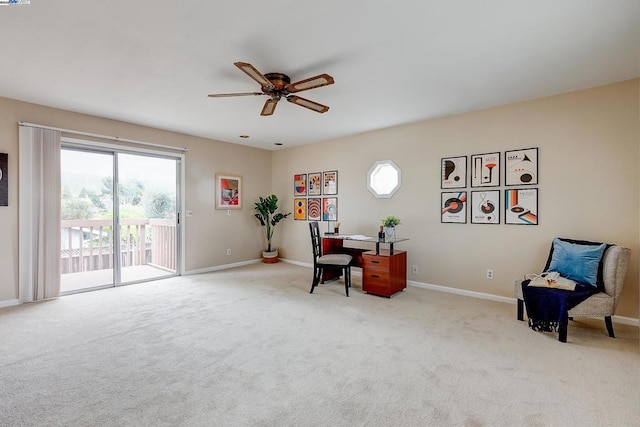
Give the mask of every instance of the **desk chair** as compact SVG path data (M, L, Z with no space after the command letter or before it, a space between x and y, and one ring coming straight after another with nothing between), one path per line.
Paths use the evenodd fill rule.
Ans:
M350 266L352 261L352 256L345 254L334 254L322 255L322 249L321 238L317 220L309 223L313 253L314 267L314 272L312 285L310 293L313 293L314 289L319 283L325 269L340 270L344 272L345 291L347 298L349 295L349 288L351 284Z

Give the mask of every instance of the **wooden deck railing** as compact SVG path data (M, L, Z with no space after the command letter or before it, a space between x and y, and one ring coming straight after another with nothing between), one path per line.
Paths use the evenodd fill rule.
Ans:
M61 273L63 274L113 268L114 250L113 234L112 229L114 223L110 220L61 220L62 235L61 262ZM126 219L121 221L120 239L121 267L151 264L172 271L176 271L176 233L175 220L167 219Z

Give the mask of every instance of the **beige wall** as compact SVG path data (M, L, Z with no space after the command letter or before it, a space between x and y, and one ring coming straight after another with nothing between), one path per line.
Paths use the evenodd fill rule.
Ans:
M18 121L23 121L189 148L186 158L186 208L194 211L193 217L186 219L186 271L192 271L256 259L263 246L262 231L253 217L253 200L272 191L280 197L283 209L293 210L292 174L335 169L339 171L339 218L345 233L375 234L381 217L395 213L403 220L397 234L411 238L400 247L409 251L408 265L419 265L420 275L408 275L411 280L511 298L513 279L542 268L552 237L558 236L607 241L632 248L632 259L618 315L638 318L639 191L640 129L639 80L631 81L464 114L402 126L321 143L270 152L0 98L0 152L9 153L9 207L0 207L0 224L6 244L0 247L0 302L17 299L18 232L17 186ZM440 224L440 158L539 146L540 163L539 206L540 226L453 224ZM288 219L276 229L274 240L284 258L305 263L311 263L307 222ZM402 187L392 199L375 199L366 188L366 172L376 160L391 159L402 168ZM243 176L244 208L229 215L214 209L214 173L237 173ZM494 280L484 278L487 267L495 271ZM227 247L232 247L233 256L225 256Z
M193 210L193 217L185 219L185 269L189 271L205 269L259 258L263 245L261 230L253 215L252 203L258 196L270 193L271 159L272 153L268 151L179 134L31 104L0 98L0 152L9 153L9 207L0 207L0 228L3 232L4 245L0 245L0 303L18 298L18 130L18 122L22 121L87 132L111 135L161 144L188 148L185 158L186 171L185 194L186 208ZM227 216L225 211L214 209L214 177L215 173L232 173L241 175L243 179L244 197L244 208ZM232 248L232 256L226 256L226 248Z
M638 287L640 159L639 83L637 79L616 84L417 123L275 152L273 158L273 188L290 212L293 208L293 174L335 169L339 171L338 209L341 232L367 234L376 233L381 217L393 213L403 220L396 234L412 239L397 246L408 251L408 265L418 265L420 274L409 276L409 280L508 297L513 297L513 280L527 273L539 272L544 265L552 238L558 236L615 243L632 249L632 258L617 315L638 318ZM441 224L439 215L441 158L539 146L539 226L456 224ZM366 172L376 160L392 159L402 170L402 186L392 199L375 199L366 188ZM308 222L288 220L276 232L282 258L311 263ZM485 279L487 267L494 270L495 279ZM500 185L502 203L505 185Z

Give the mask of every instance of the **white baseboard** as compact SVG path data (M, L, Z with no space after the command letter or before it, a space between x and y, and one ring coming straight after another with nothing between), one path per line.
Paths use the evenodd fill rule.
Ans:
M411 286L459 295L482 299L505 303L515 304L516 302L515 298L504 297L491 294L484 293L454 288L438 285L429 284L420 282L412 281L407 281L408 285Z
M426 289L454 294L464 296L482 299L498 302L512 304L516 304L516 299L511 297L506 297L490 294L443 286L414 281L407 281L408 286ZM611 318L617 323L640 327L640 319L622 316L617 316L615 315ZM281 259L284 262L304 267L313 268L313 264L300 262L291 260ZM352 270L352 275L361 276L361 271L357 270Z
M244 266L261 262L261 259L255 259L253 260L243 261L241 262L223 265L201 269L185 271L183 275L190 275L199 274L217 271Z
M13 300L8 300L0 301L0 308L4 307L8 307L13 306L21 304L20 303L18 299L11 299Z

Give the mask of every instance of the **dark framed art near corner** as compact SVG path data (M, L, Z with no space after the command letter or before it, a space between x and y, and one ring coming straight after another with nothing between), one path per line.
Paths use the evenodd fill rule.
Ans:
M8 153L0 153L0 206L8 206Z

